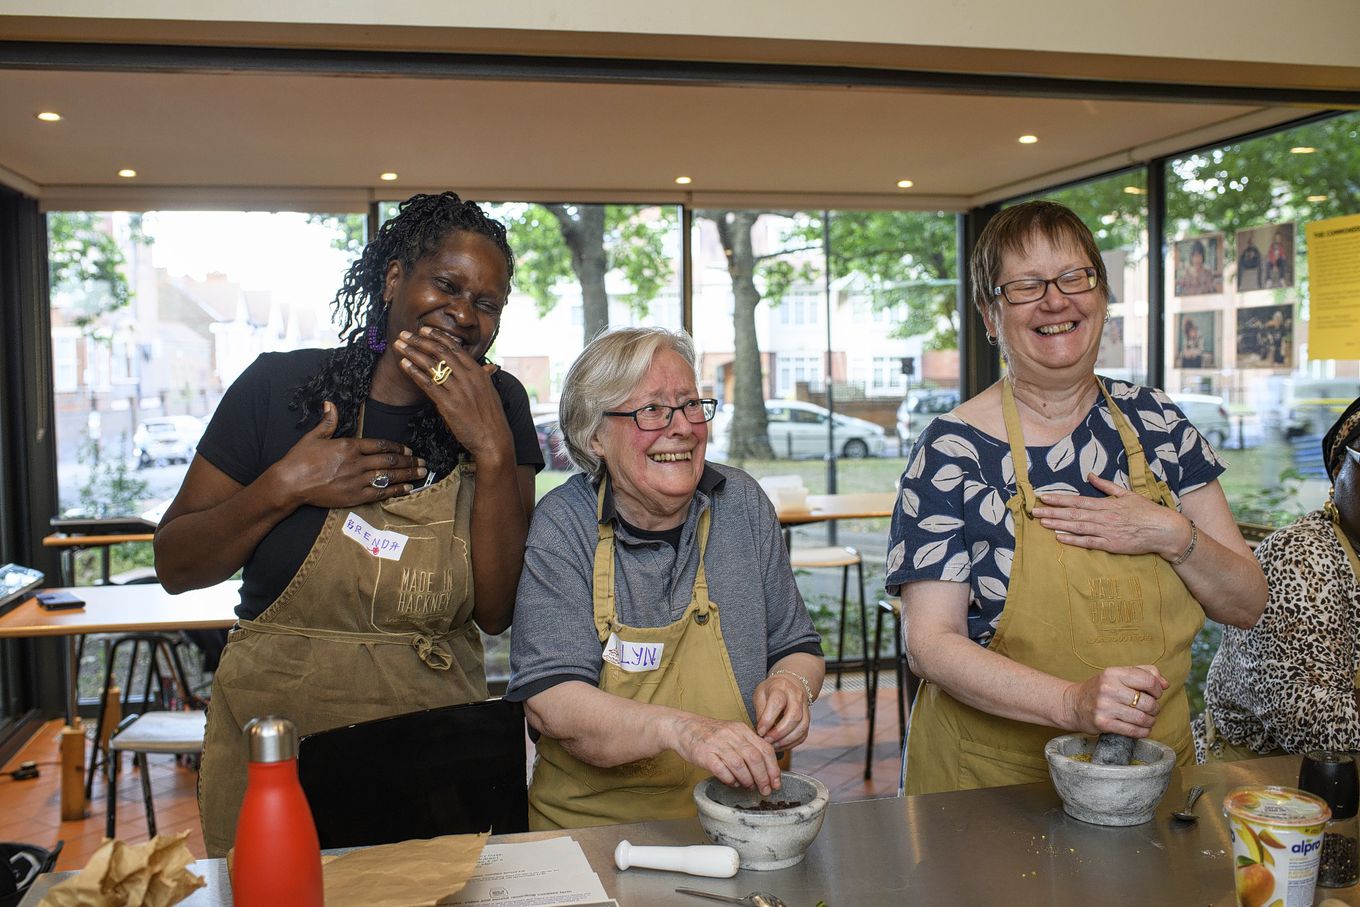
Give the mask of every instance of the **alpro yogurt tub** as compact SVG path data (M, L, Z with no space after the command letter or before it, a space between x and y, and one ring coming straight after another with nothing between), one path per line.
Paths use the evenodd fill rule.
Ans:
M1330 817L1330 810L1322 799L1298 789L1275 786L1251 786L1235 789L1225 798L1224 809L1233 845L1235 887L1238 907L1308 907L1312 905L1321 852L1324 825Z

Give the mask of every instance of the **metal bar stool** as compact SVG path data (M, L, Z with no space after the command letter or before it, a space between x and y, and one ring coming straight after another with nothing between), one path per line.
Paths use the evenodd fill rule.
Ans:
M109 761L111 755L103 751L103 736L106 723L111 723L106 715L117 655L120 649L127 646L131 647L125 684L122 689L121 712L127 712L132 704L132 693L139 654L145 644L148 656L142 691L141 708L143 712L152 708L152 684L156 685L156 696L160 709L169 709L178 704L201 708L205 702L192 691L173 637L155 633L136 633L117 636L108 646L99 710L96 721L93 748L88 767L85 790L86 799L91 798L94 775L100 763Z
M109 756L106 762L109 794L106 815L106 837L114 838L116 829L117 783L121 752L130 752L139 771L149 837L157 834L147 756L150 752L182 755L200 755L203 749L206 726L206 710L196 709L185 711L154 711L125 717L109 740Z
M899 730L899 750L905 746L906 724L906 713L913 702L921 680L910 670L903 643L901 598L889 597L878 602L874 637L872 679L868 709L868 727L864 779L872 778L872 766L879 673L881 669L881 638L885 614L891 614L894 622L894 667L897 684L897 706Z
M810 569L841 568L842 578L838 639L835 689L841 689L844 665L846 613L848 602L848 585L849 569L853 566L857 571L859 595L861 648L865 670L866 692L869 688L869 672L870 662L867 635L867 611L865 601L861 555L852 547L831 546L794 549L790 552L790 564L795 569Z

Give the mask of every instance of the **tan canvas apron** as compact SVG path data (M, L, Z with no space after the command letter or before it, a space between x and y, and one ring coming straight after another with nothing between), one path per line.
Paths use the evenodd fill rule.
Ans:
M1286 754L1282 748L1276 748L1264 753L1259 753L1248 747L1234 743L1219 735L1213 719L1212 712L1206 707L1205 716L1205 743L1206 761L1213 762L1234 761ZM1360 583L1360 558L1339 524L1337 516L1333 508L1329 508L1331 527L1341 548L1348 558L1349 564L1356 581ZM1353 683L1356 690L1360 694L1360 671L1356 671Z
M233 844L237 815L245 789L247 752L242 726L253 717L271 713L291 719L304 734L397 714L487 698L481 641L472 619L473 593L469 537L474 489L474 464L465 463L433 486L385 501L330 511L306 559L282 594L257 619L240 621L230 635L213 685L199 786L199 802L208 856L222 856ZM391 553L395 544L403 545L399 558L376 556L374 550Z
M1180 764L1193 764L1193 749L1184 684L1190 665L1190 645L1203 623L1203 611L1166 560L1154 554L1131 556L1065 546L1031 514L1037 498L1029 479L1024 440L1010 382L1003 384L1003 408L1018 490L1006 505L1015 525L1016 544L1006 603L989 649L1048 674L1077 683L1112 665L1156 664L1171 685L1160 697L1161 711L1151 736L1175 748ZM960 703L933 683L923 684L913 709L908 740L906 792L912 794L1035 782L1049 777L1042 747L1062 730L994 716ZM1136 432L1100 384L1127 455L1131 490L1167 507L1175 506L1170 489L1151 472Z
M704 566L711 512L705 508L698 522L699 564L690 602L682 618L659 628L633 628L619 622L615 599L615 541L613 523L600 521L594 558L593 601L594 620L602 647L614 636L624 642L663 645L656 670L632 672L607 661L603 662L599 689L634 701L667 706L721 720L750 722L744 698L735 677L722 634L718 605L709 598ZM557 741L544 736L538 740L535 767L529 794L530 829L572 828L696 815L691 789L708 773L669 750L648 758L609 768L597 767L576 759ZM605 485L602 481L597 503L597 518L602 515ZM627 726L618 726L612 733L629 734Z

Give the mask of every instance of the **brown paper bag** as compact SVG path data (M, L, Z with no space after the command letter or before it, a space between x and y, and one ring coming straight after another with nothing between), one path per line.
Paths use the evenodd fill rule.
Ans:
M186 830L176 835L157 836L142 844L130 846L119 840L107 839L77 874L52 887L40 902L38 907L169 907L180 902L206 883L204 879L188 871L187 867L195 859L184 843L190 832Z
M473 835L453 835L364 848L324 862L323 870L326 907L430 907L463 889L475 870L489 833Z

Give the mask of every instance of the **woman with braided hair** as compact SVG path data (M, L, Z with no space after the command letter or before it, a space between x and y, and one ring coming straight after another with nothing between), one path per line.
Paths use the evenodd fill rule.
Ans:
M230 386L201 441L181 488L162 521L155 538L157 576L172 593L212 585L242 569L241 605L213 684L198 796L208 854L221 857L232 845L245 782L245 722L267 713L289 717L304 734L362 721L487 697L479 629L496 635L509 626L541 456L522 384L485 360L509 293L514 261L503 226L452 193L412 196L382 228L348 272L334 303L345 344L335 349L263 354Z

